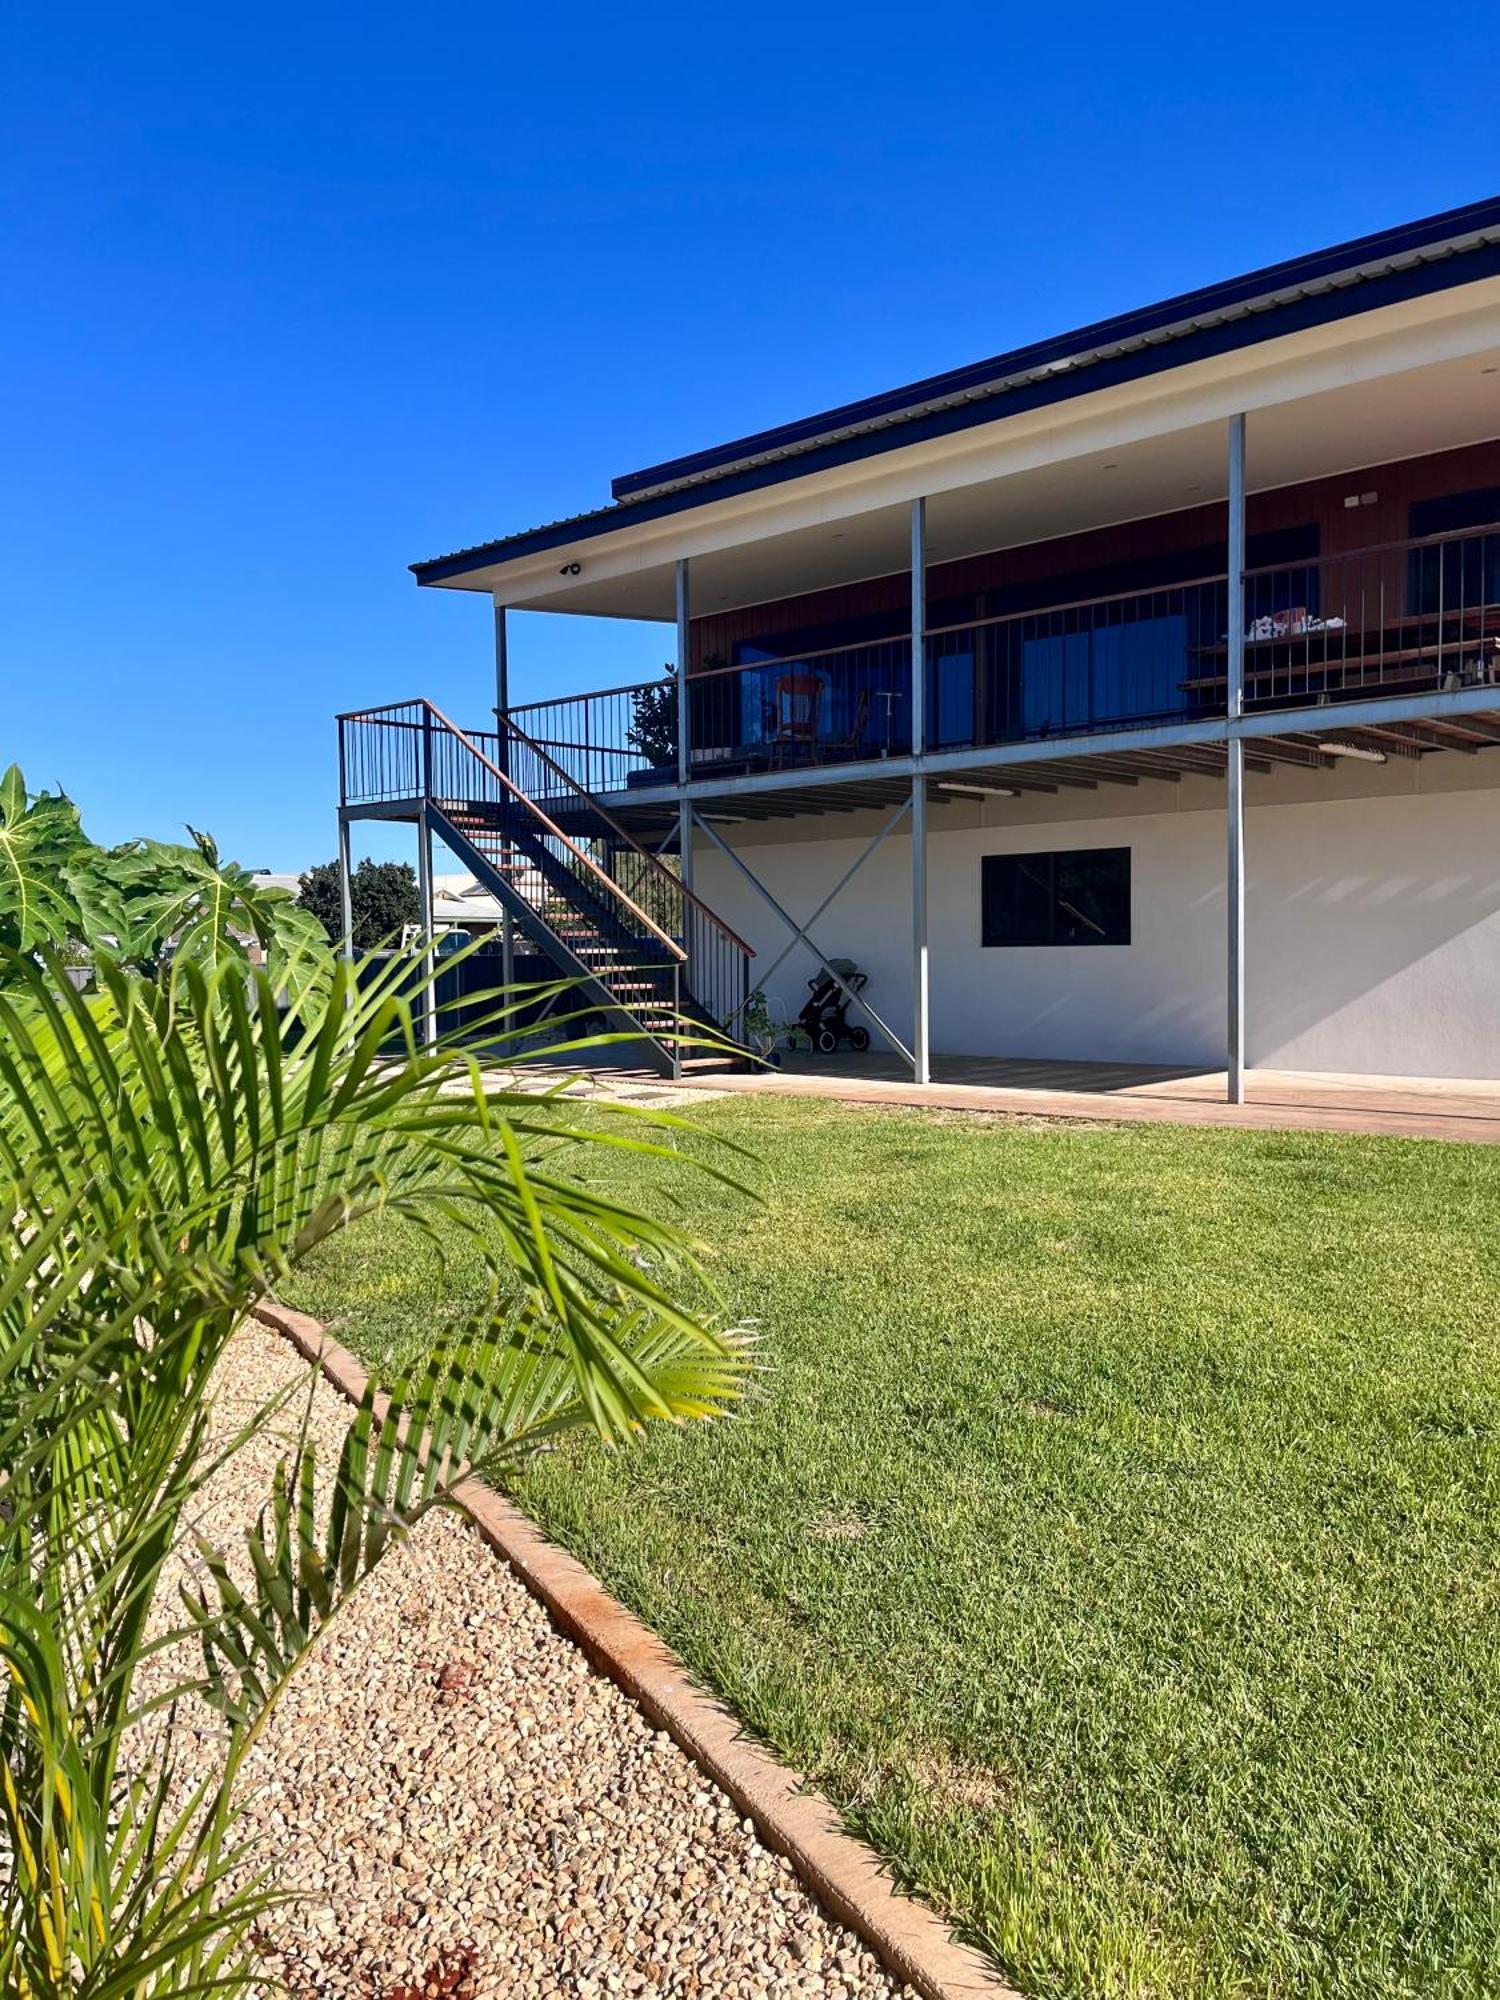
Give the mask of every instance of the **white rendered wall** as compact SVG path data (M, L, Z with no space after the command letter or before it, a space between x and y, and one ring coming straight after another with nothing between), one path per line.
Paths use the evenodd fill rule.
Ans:
M928 855L932 1050L943 1053L1222 1066L1224 1057L1225 849L1222 787L1192 780L991 804L935 803ZM1252 782L1248 817L1248 1061L1259 1067L1462 1077L1500 1077L1500 792L1488 785L1488 759L1443 758L1378 770L1272 774ZM1122 948L987 949L980 944L980 858L987 853L1124 844L1132 849L1132 944ZM906 1040L910 1033L910 840L903 823L814 927L823 950L855 958L870 975L869 999ZM720 829L787 910L805 921L880 823L864 816ZM697 888L758 950L752 977L797 1013L815 962L800 948L767 980L788 935L741 875L699 835Z

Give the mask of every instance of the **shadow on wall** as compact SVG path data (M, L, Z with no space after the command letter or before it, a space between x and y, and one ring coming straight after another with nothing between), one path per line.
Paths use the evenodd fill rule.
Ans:
M1495 793L1384 802L1379 814L1334 806L1337 848L1359 850L1353 865L1308 868L1307 819L1292 809L1276 808L1251 820L1247 931L1248 1059L1261 1066L1459 1077L1500 1076L1500 850Z
M1008 1007L1003 1033L1005 1057L1024 1061L1103 1062L1164 1068L1188 1076L1224 1066L1227 974L1216 970L1194 990L1124 1004L1112 1032L1104 1034L1081 1013L1076 990L1067 991L1041 1004ZM1079 985L1095 990L1102 970L1099 953L1049 952L1051 976L1063 976L1063 964L1071 958ZM974 1055L994 1034L966 1023L960 1033L961 1047L948 1033L940 1047L938 1025L934 1025L934 1053ZM1219 930L1223 928L1223 896L1219 894L1216 912Z

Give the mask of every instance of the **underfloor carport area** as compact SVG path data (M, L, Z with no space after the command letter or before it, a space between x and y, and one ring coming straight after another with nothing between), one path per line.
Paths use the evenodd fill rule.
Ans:
M746 1075L705 1077L702 1087L720 1091L801 1095L868 1104L886 1104L974 1113L1232 1126L1273 1130L1315 1130L1500 1143L1500 1081L1359 1076L1330 1072L1251 1071L1243 1103L1225 1102L1225 1073L1163 1066L1069 1063L954 1055L933 1057L931 1083L914 1085L897 1057L873 1051L827 1059L789 1053L777 1069Z
M772 1028L790 1029L807 1000L809 983L834 960L851 959L867 977L848 1013L912 1078L919 962L930 1076L954 1081L953 1058L981 1057L1222 1074L1234 1040L1251 1072L1454 1079L1500 1078L1500 1020L1492 1001L1500 971L1500 863L1495 862L1500 763L1488 749L1419 748L1410 723L1374 734L1351 724L1285 748L1298 757L1269 761L1247 747L1242 838L1226 841L1223 745L1195 747L1219 768L1119 771L1109 755L1002 763L981 774L929 779L921 836L893 778L892 796L845 813L808 800L800 812L769 822L744 798L694 810L694 886L753 951L750 984L764 993ZM1121 932L1089 944L1072 937L992 934L989 895L1017 876L1045 884L1050 866L1084 871L1094 855L1124 876ZM1240 939L1239 992L1228 948Z

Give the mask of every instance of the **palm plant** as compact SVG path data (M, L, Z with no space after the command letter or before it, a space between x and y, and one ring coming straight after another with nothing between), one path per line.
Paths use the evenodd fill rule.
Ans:
M714 1415L737 1396L748 1360L743 1339L680 1304L694 1251L675 1228L609 1200L570 1170L564 1147L630 1146L647 1156L670 1149L659 1115L621 1113L579 1125L567 1100L497 1088L453 1047L422 1048L412 1028L426 974L399 957L374 980L321 953L280 983L238 961L179 960L157 979L98 960L98 993L78 995L53 961L0 951L0 1720L0 1990L41 1999L199 1993L237 1988L252 1977L252 1921L277 1892L235 1835L233 1781L249 1745L319 1632L399 1536L448 1500L465 1469L490 1474L570 1426L621 1445L650 1423ZM439 1243L474 1242L490 1271L487 1304L410 1372L366 1395L334 1465L319 1464L284 1395L267 1404L210 1456L205 1449L215 1371L242 1315L320 1242L378 1208L416 1219ZM264 1425L291 1426L280 1467L241 1549L185 1548L191 1503L228 1454ZM172 1718L180 1704L203 1699L223 1716L223 1759L207 1778L174 1771ZM168 1583L187 1553L191 1579L168 1607ZM515 1001L497 996L498 1030Z

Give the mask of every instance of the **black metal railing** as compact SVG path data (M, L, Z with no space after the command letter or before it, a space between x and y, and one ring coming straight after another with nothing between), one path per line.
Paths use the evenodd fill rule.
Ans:
M531 798L545 797L549 806L594 853L628 898L681 946L685 954L683 976L687 994L715 1026L737 1033L750 990L749 969L753 951L711 908L687 889L674 863L644 848L589 790L574 780L550 751L508 718L503 737L503 765L513 782Z
M1098 731L1222 711L1224 698L1192 686L1197 657L1224 631L1228 586L1222 577L937 628L926 633L925 745L931 751ZM692 779L868 763L909 754L912 747L910 638L899 636L693 673L687 683L689 770ZM676 688L660 681L513 710L520 723L577 782L590 773L598 790L624 792L676 782Z
M511 722L503 732L463 732L425 700L341 715L338 719L341 805L430 802L506 878L543 926L585 961L625 939L636 967L657 965L670 973L673 1011L684 1001L709 1024L737 1035L749 993L750 947L684 884L673 866L648 851L538 744Z
M773 770L850 763L900 753L910 747L910 640L900 636L694 673L687 683L690 765L694 777L744 770Z
M680 962L684 953L672 936L611 877L592 839L575 840L509 777L479 741L456 726L429 702L416 700L338 717L342 804L346 806L399 801L425 801L435 806L478 847L502 851L523 837L533 854L533 866L524 893L542 915L558 914L557 905L571 892L594 913L607 912L606 920L657 958Z
M1398 542L1330 555L1295 565L1251 571L1246 574L1245 697L1247 708L1329 703L1361 697L1443 691L1500 683L1500 524L1459 533ZM1226 646L1208 648L1201 660L1204 687L1222 688Z
M376 709L340 715L337 719L340 793L342 807L416 801L425 796L427 720L428 706L423 700L386 704Z
M1053 739L1226 714L1229 649L1228 579L1215 574L1157 588L1007 613L926 632L924 745L934 751ZM1500 523L1245 572L1245 697L1247 708L1318 704L1362 697L1500 684ZM878 762L912 748L910 639L896 636L695 672L687 681L688 770L693 779ZM538 754L528 772L539 801L563 805L672 784L678 777L678 693L671 677L515 708L509 718ZM416 795L421 773L420 703L390 708L380 740L350 740L345 775L350 798L371 803ZM503 765L505 740L488 731L474 740Z
M531 740L545 750L567 785L575 785L591 795L624 791L637 773L651 773L661 782L676 779L677 696L674 676L663 679L511 708L509 715ZM550 770L545 776L548 790L559 782Z
M930 631L926 634L926 748L937 750L1045 739L1198 717L1223 709L1223 701L1191 686L1195 649L1223 629L1227 608L1227 580L1217 575L1157 588L1042 607Z

